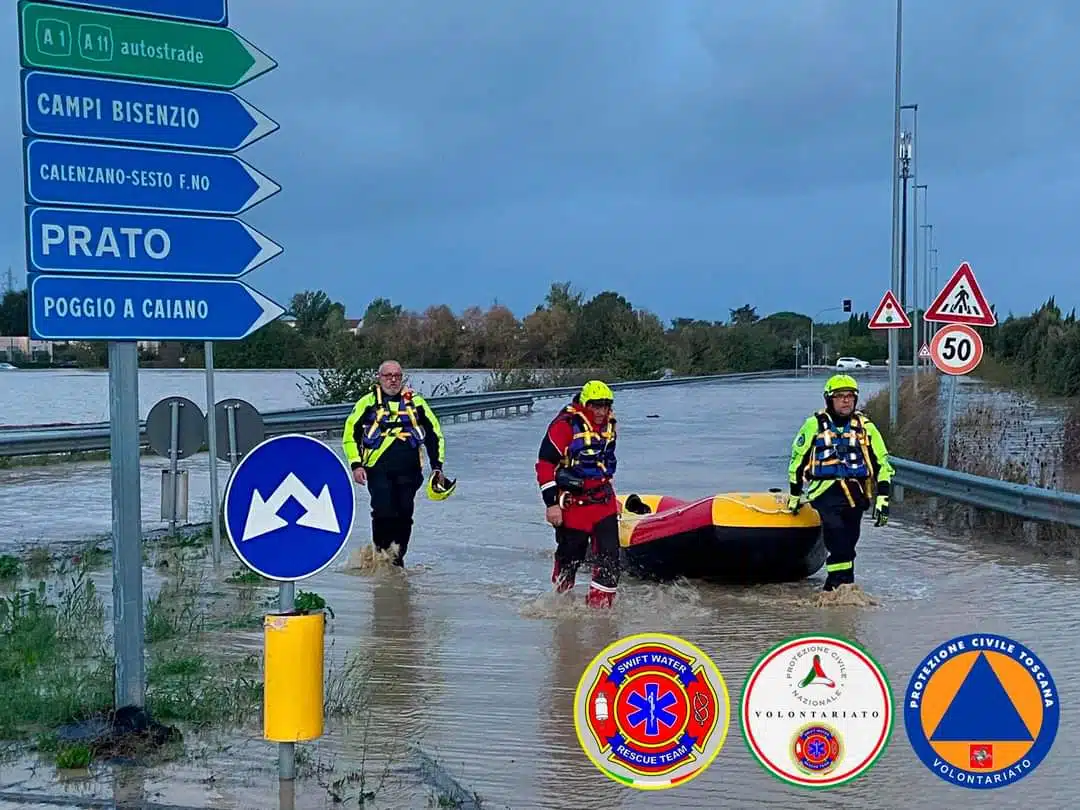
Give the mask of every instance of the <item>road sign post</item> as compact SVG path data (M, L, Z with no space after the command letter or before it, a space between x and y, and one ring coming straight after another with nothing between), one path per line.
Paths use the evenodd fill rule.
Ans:
M179 460L197 453L205 442L205 422L202 411L196 403L184 397L173 396L162 399L152 407L146 418L146 431L148 444L153 452L170 460L168 484L171 490L171 497L167 500L163 497L161 502L170 504L170 509L162 516L168 518L171 532L175 533L179 517Z
M208 459L210 480L212 549L212 557L215 568L221 565L221 527L219 485L217 463L218 459L215 396L214 363L214 346L212 341L204 341L204 369L207 407L206 422L208 445Z
M228 219L281 191L278 185L231 153L278 129L274 121L229 91L276 67L276 62L230 29L226 0L68 0L63 4L19 0L17 7L19 40L30 337L45 340L100 340L109 342L109 373L114 565L115 708L145 706L138 372L138 340L239 340L279 316L284 308L235 279L282 252L279 245L240 222ZM180 408L168 414L168 443L174 448L186 435Z
M955 401L958 377L972 372L981 361L984 349L981 337L972 326L996 326L996 315L976 279L970 264L966 261L961 263L924 313L924 321L945 324L934 334L929 347L932 360L939 370L951 376L943 435L943 466L948 468L955 411Z
M951 377L943 433L943 466L948 468L955 413L955 402L958 378L969 373L977 367L983 356L983 343L979 334L974 328L963 324L948 324L940 329L933 337L929 347L932 359L937 368Z
M233 471L242 457L264 441L265 437L265 428L262 416L251 404L241 399L231 398L219 401L216 406L218 459L229 463Z
M351 472L343 459L323 442L302 434L288 434L264 440L241 460L230 477L224 497L225 526L229 542L240 560L255 573L279 583L279 615L267 617L266 632L289 633L289 620L294 616L295 582L323 571L343 551L353 528L356 512ZM292 673L287 667L270 666L268 659L264 695L264 736L279 743L279 774L283 780L295 777L295 740L313 738L310 728L321 728L322 706L322 679L320 666L318 682L311 687L318 692L318 718L292 716L286 722L280 719L278 700L300 701L288 682Z

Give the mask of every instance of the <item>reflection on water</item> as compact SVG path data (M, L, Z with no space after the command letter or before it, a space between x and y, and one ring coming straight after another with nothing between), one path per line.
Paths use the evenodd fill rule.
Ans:
M328 661L340 668L350 652L362 665L348 676L366 679L369 722L328 721L322 741L300 748L333 772L312 767L296 788L296 808L335 807L325 785L365 768L369 786L387 775L370 807L425 809L437 783L478 791L486 808L789 808L803 801L835 809L1074 807L1072 779L1080 730L1069 704L1080 690L1080 651L1076 640L1080 565L1045 558L988 537L975 546L949 542L898 517L880 529L866 524L858 551L858 582L869 599L828 605L818 597L823 572L805 582L757 587L720 587L685 581L660 585L624 580L613 612L600 617L583 608L584 588L567 601L549 593L553 542L532 469L539 437L561 402L540 402L533 417L447 426L448 466L460 480L455 496L437 504L420 497L408 572L345 571L348 558L368 543L369 525L360 519L342 562L301 585L322 595L336 612L328 633ZM877 766L852 784L826 794L811 794L773 779L748 755L737 717L746 674L766 648L796 634L829 633L847 637L867 647L887 672L898 709L912 669L927 651L948 637L974 631L1003 633L1030 645L1052 670L1065 704L1055 750L1034 774L1008 789L978 792L949 787L914 757L899 719L891 743ZM676 633L711 655L728 683L732 718L726 743L710 769L679 789L645 793L616 785L589 761L576 739L571 710L574 689L585 666L603 647L621 636L650 630ZM624 491L661 492L686 497L783 485L791 434L820 399L819 379L620 393L616 402L622 425L619 484ZM144 774L148 797L182 806L271 808L279 801L274 747L262 741L257 719L242 733L202 742L197 760ZM75 537L108 529L108 468L90 465L35 478L34 501L20 500L0 484L0 509L44 533L57 520ZM0 790L28 777L22 765L0 769ZM40 770L28 783L59 793L50 772ZM414 745L437 764L437 772L417 770ZM111 797L111 786L97 786L84 793ZM345 795L355 807L356 784ZM357 490L362 515L367 495Z

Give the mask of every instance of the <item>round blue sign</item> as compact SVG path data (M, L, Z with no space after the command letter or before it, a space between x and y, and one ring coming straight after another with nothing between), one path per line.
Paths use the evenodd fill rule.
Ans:
M329 566L344 548L352 531L356 511L352 475L344 460L325 443L303 434L288 434L264 440L240 460L227 485L224 498L225 531L236 554L251 570L271 580L293 581L313 576Z

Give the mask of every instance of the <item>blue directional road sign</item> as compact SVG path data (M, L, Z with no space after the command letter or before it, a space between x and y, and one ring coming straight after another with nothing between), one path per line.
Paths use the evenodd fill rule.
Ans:
M228 22L227 7L227 0L63 0L66 4L119 12L135 12L150 16L170 18L225 26Z
M280 191L279 185L235 156L60 141L33 140L25 146L28 202L44 205L63 205L232 215L241 213Z
M343 459L323 442L302 434L287 434L265 440L243 457L228 482L224 498L224 512L227 535L238 557L252 570L266 578L279 581L294 581L312 576L329 566L344 548L351 533L356 512L351 474Z
M199 341L242 339L284 313L281 306L239 281L66 275L36 275L30 283L31 330L35 339L119 341L160 340Z
M277 256L284 249L269 238L237 219L150 213L39 207L28 209L27 225L31 272L217 277L239 277Z
M231 152L245 147L278 129L279 125L247 102L230 92L117 80L39 71L26 71L23 78L24 131L26 135L106 141Z

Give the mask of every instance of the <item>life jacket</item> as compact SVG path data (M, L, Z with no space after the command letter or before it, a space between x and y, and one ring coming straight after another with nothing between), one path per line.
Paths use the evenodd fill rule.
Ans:
M424 443L425 433L419 422L413 400L413 392L409 389L402 390L400 403L386 402L381 388L377 384L373 390L376 406L373 412L364 419L361 432L361 445L371 451L381 446L386 437L407 442L411 448L418 448Z
M853 413L843 432L838 431L827 410L823 409L814 413L818 420L818 431L812 442L812 453L806 476L810 480L854 479L866 483L872 476L872 466L869 451L869 439L861 414L857 411Z
M603 429L598 431L593 427L585 413L577 405L567 405L558 418L568 421L573 429L573 436L563 455L562 466L573 475L587 481L599 481L612 478L616 471L616 421L612 413Z

